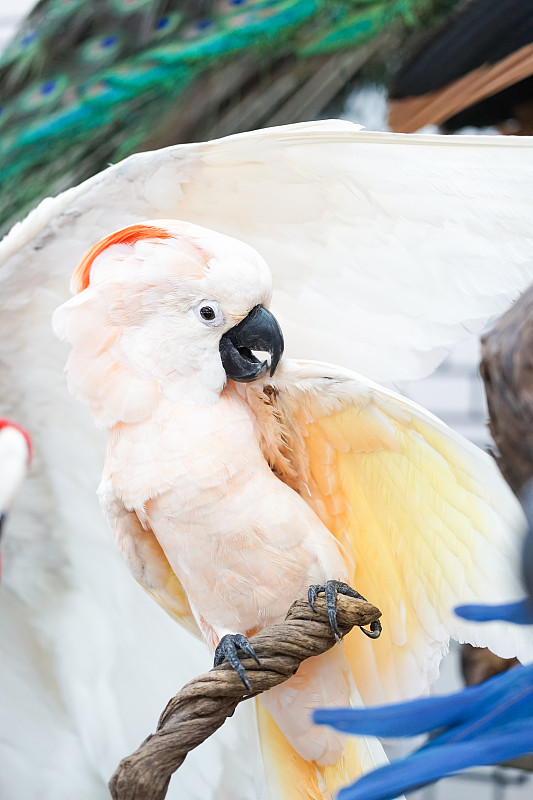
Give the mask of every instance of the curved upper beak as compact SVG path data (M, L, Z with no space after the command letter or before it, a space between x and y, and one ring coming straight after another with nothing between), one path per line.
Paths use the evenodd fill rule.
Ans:
M284 343L282 331L275 317L266 309L259 305L252 309L246 317L237 325L229 330L221 337L219 348L222 362L228 378L241 382L249 382L265 375L269 368L268 361L261 362L253 355L252 350L266 351L271 355L270 368L270 375L273 375L283 353Z

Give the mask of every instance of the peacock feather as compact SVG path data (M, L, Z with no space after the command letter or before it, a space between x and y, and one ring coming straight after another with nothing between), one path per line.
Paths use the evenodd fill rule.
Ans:
M188 140L192 141L268 125L315 117L392 30L400 31L430 23L437 13L457 0L97 0L39 0L0 59L0 163L1 167L0 228L5 230L43 197L64 189L134 151Z

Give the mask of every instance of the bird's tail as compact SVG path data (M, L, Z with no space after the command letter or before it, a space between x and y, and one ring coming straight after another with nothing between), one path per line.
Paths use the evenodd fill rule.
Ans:
M382 747L377 740L369 737L345 738L327 728L312 725L311 712L320 707L344 706L361 707L362 703L352 679L342 644L337 646L333 650L304 662L293 678L278 687L263 694L257 702L257 718L269 800L332 800L338 789L351 783L360 775L387 761Z

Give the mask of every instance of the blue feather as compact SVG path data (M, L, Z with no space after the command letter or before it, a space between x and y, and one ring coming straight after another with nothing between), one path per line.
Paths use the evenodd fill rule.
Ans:
M516 718L533 713L533 664L525 667L517 667L488 680L483 683L446 696L426 698L367 709L319 709L314 714L314 721L319 724L327 724L344 732L395 738L417 735L445 727L452 727L456 739L463 728L470 730L473 720L479 725L486 719L493 721L502 713L507 714L513 705Z
M325 724L347 733L396 738L431 733L432 737L420 748L410 755L366 775L339 793L338 800L392 800L400 795L467 768L505 762L533 752L533 665L515 667L480 684L447 696L427 698L369 709L324 709L316 711L313 716L315 723ZM463 618L479 621L498 619L531 625L532 620L528 600L511 604L490 607L475 605L463 606L456 610Z
M393 763L364 776L351 786L339 791L338 800L393 800L403 793L414 790L449 775L474 766L484 766L510 760L533 751L533 727L530 720L523 720L482 739L475 738L468 741L441 746L433 746L430 751L418 751L402 760Z
M495 620L511 622L518 624L529 625L533 624L533 615L531 607L528 600L518 601L519 602L491 606L470 604L460 606L455 609L455 613L459 616L470 621L476 621L481 622Z

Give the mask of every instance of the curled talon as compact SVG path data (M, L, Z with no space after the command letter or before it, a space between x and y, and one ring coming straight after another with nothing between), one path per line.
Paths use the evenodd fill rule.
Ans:
M318 613L315 606L315 601L320 591L324 591L324 587L319 585L310 585L308 591L308 601L310 606L314 613Z
M213 667L217 667L226 660L230 665L238 674L247 690L251 692L251 686L244 668L237 652L237 648L254 659L258 665L260 663L253 647L246 636L242 634L226 634L220 640L215 650Z
M368 637L372 639L377 639L381 634L382 630L382 626L380 620L374 620L370 625L370 629L367 629L361 626L360 625L360 630Z
M315 600L319 593L323 592L325 595L329 621L337 642L341 642L341 636L337 622L337 594L341 594L368 602L362 595L347 584L343 582L335 580L331 580L322 585L311 585L308 590L308 601L312 610L316 613ZM379 638L382 631L381 621L376 620L370 624L370 629L366 629L360 626L363 633L370 638L375 639Z

